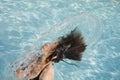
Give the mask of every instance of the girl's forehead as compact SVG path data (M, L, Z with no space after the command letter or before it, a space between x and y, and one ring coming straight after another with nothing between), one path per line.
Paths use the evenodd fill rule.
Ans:
M57 42L53 42L55 43L48 43L44 45L41 49L42 53L45 54L47 52L48 53L54 50L55 50L59 43Z

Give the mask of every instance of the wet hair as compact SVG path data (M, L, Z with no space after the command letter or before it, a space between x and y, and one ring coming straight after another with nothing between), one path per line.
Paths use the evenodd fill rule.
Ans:
M76 27L75 29L70 32L71 33L66 36L61 37L58 42L58 45L52 55L51 55L46 59L51 59L56 56L58 57L55 59L53 59L53 62L58 62L62 60L68 58L66 59L70 59L80 61L82 57L82 53L84 52L86 48L86 43L85 45L84 39L79 31L78 32Z

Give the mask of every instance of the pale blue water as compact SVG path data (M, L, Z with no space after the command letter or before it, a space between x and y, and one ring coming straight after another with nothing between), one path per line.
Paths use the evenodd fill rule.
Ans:
M68 59L68 62L74 63L78 65L78 67L73 66L62 62L55 64L54 63L55 73L55 80L120 80L120 1L118 0L0 0L0 76L1 80L17 80L15 76L13 75L12 71L9 70L9 65L24 54L25 50L29 49L34 44L37 46L56 39L60 36L66 34L75 27L77 26L81 27L79 28L86 40L87 45L88 45L87 49L84 53L83 58L81 62L69 61ZM38 40L40 36L43 39ZM35 44L37 40L39 44Z

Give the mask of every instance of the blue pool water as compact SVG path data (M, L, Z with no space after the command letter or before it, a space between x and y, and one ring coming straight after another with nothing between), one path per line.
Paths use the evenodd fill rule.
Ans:
M12 73L10 65L15 61L20 58L21 62L22 60L21 56L22 57L29 48L38 47L42 46L43 44L47 42L51 42L64 35L68 33L77 26L83 35L85 39L87 46L87 47L86 51L85 51L81 62L72 61L70 60L65 60L67 61L78 65L77 67L72 65L67 64L63 62L58 63L54 64L55 72L55 80L120 80L120 1L118 0L19 0L0 0L0 76L1 80L17 80L13 73Z

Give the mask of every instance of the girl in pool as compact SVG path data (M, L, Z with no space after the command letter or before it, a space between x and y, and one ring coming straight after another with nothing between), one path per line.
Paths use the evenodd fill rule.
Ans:
M58 63L59 61L63 61L63 59L68 59L80 61L82 57L82 53L84 52L86 48L86 43L85 45L84 40L81 34L82 33L79 33L75 28L71 33L66 36L61 37L57 42L45 44L41 49L42 55L40 56L36 56L38 57L34 56L32 57L32 61L34 61L34 63L30 66L26 66L23 68L18 68L16 71L16 76L19 78L26 77L30 80L54 80L54 69L52 63L53 62Z

